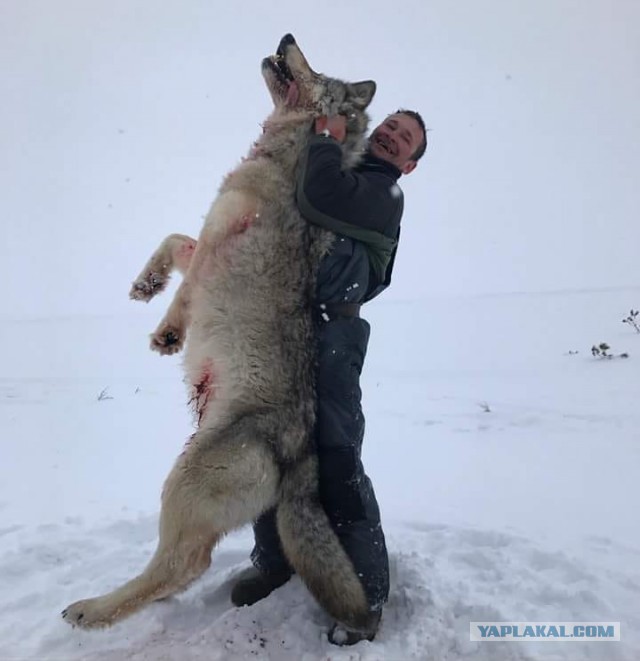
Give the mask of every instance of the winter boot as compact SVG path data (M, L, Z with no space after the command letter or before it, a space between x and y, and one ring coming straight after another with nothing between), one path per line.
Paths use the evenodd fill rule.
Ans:
M371 641L374 639L378 629L381 617L381 611L372 611L369 625L365 631L360 631L349 630L337 623L332 627L328 634L328 639L330 643L339 646L348 646L353 645L363 640Z
M231 601L236 606L249 606L266 597L273 591L288 581L292 577L292 572L288 571L271 573L263 573L254 567L250 567L240 573L238 578L231 591Z

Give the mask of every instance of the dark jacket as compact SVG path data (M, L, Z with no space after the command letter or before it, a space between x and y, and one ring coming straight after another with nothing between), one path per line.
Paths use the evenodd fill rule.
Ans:
M403 194L396 182L402 173L392 164L368 154L356 168L345 172L341 168L342 152L339 144L332 138L319 135L311 138L300 163L296 195L298 207L305 219L314 224L333 231L339 236L331 252L321 263L316 294L318 302L339 302L360 303L372 299L389 285L400 232L400 222L403 210Z

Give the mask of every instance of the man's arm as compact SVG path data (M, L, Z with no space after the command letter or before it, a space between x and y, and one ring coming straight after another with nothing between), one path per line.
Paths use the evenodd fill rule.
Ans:
M316 123L316 135L311 137L301 159L297 183L296 200L301 213L311 223L351 236L355 226L366 233L360 239L367 243L377 243L377 238L372 234L382 234L394 240L397 229L396 217L401 213L401 200L392 196L385 180L379 185L375 180L360 173L342 170L342 152L339 141L344 139L346 118L342 117L319 118ZM340 223L345 223L351 230L346 232Z
M304 218L310 223L362 242L367 250L372 270L378 283L386 283L388 278L388 266L395 255L403 206L402 196L394 196L390 191L389 179L380 175L367 176L362 173L342 170L342 151L338 142L344 140L346 130L346 119L338 117L318 118L315 126L316 136L311 137L300 163L296 194L297 205Z

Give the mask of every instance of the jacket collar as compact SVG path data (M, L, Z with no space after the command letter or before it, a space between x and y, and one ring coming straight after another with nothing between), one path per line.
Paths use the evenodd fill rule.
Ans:
M371 154L367 150L361 162L357 167L358 170L374 171L382 173L391 178L394 182L397 181L402 174L401 170L392 164Z

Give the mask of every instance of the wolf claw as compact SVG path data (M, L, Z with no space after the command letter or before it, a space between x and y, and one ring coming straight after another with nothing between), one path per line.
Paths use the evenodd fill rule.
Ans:
M73 603L63 610L61 614L63 619L74 628L77 626L85 629L105 627L111 623L109 619L104 617L97 603L98 599L88 599Z

